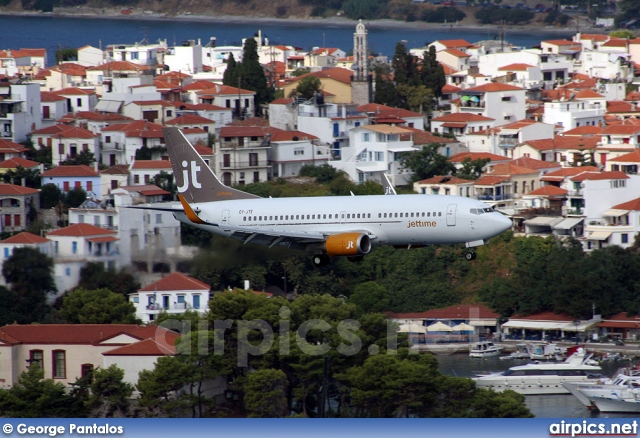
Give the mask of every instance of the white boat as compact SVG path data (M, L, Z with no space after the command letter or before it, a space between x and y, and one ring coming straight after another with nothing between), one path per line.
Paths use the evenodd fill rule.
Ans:
M529 359L530 357L528 350L528 345L525 343L519 343L515 345L515 350L508 355L504 356L500 356L501 360L524 359Z
M602 412L640 413L640 392L637 390L623 390L621 391L613 391L607 396L602 396L592 397L591 400L598 410Z
M473 379L478 387L488 388L498 391L511 390L526 395L559 394L566 394L570 392L561 384L566 383L577 383L588 382L601 372L600 366L594 365L588 365L583 362L589 358L584 349L580 348L563 362L546 362L542 363L536 362L512 367L507 371L477 377Z
M592 397L606 397L611 395L612 391L618 391L622 390L640 388L640 370L636 369L626 368L621 370L612 378L599 379L595 382L591 383L563 383L563 386L581 402L586 406L595 406L591 399Z
M527 344L528 351L529 355L532 360L564 360L566 356L567 349L563 347L559 347L556 343L539 342Z
M502 347L496 345L492 342L486 341L481 341L483 342L478 342L470 346L469 355L471 357L479 358L497 356L501 353Z

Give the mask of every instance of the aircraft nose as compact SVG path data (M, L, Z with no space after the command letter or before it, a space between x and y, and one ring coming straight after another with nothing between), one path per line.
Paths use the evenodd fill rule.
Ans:
M512 225L512 220L504 215L500 215L497 219L496 224L496 230L499 234L511 229Z

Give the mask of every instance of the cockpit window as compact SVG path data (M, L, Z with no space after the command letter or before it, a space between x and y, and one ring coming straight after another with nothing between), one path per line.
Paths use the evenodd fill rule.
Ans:
M494 209L490 207L485 207L487 208L470 209L470 213L473 214L477 215L481 215L485 213L491 213L495 211Z

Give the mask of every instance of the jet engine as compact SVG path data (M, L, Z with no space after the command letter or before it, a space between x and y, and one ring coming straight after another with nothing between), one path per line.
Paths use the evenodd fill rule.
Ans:
M365 255L369 253L371 249L371 240L367 234L359 233L344 233L342 234L332 235L327 238L324 245L324 248L328 256L352 256Z

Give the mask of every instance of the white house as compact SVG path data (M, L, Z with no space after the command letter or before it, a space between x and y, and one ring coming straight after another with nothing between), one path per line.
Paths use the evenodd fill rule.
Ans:
M527 91L523 88L507 84L497 83L487 83L482 85L465 89L460 92L460 102L452 101L452 113L474 114L495 119L495 127L524 119L526 116L526 95Z
M298 131L282 131L273 129L270 137L272 172L272 177L285 177L296 176L299 174L301 167L306 165L319 166L327 163L331 159L330 150L327 145L319 144L317 137Z
M0 137L6 140L17 142L21 142L26 140L29 132L41 127L42 112L41 105L40 85L36 83L11 84L8 82L0 83Z
M61 162L75 157L82 152L91 152L97 162L100 156L99 137L95 134L88 130L83 128L61 124L58 124L34 131L30 134L32 141L40 147L51 147L52 163L55 167Z
M157 357L175 354L175 343L180 334L154 325L144 327L133 324L11 324L0 327L0 387L9 389L17 382L21 374L26 371L30 365L38 365L44 372L44 377L68 385L90 374L97 368L105 368L114 364L125 371L125 381L132 384L137 383L139 372L143 370L153 370ZM125 354L118 354L126 347L133 347ZM150 340L155 344L155 348L147 344Z
M85 165L66 165L55 167L42 173L42 184L54 184L63 192L67 192L72 189L83 189L87 194L87 196L96 199L101 199L102 196L100 184L100 177L97 171L92 168Z
M121 264L117 242L116 231L106 229L85 223L77 223L64 228L48 232L45 236L54 242L54 277L59 296L77 285L80 277L80 271L87 262L102 263L106 269L121 269Z
M136 316L145 322L153 321L160 312L166 312L170 314L180 314L188 310L195 311L202 314L208 310L211 286L179 272L175 272L142 288L138 292L129 294L129 299L136 308Z
M40 190L30 188L12 184L6 184L2 183L0 186L0 215L1 219L0 226L2 231L7 232L12 232L21 231L29 225L30 212L31 208L37 209L40 204Z
M164 146L164 137L162 131L162 125L148 122L144 120L137 120L129 123L123 123L113 124L102 129L101 135L102 151L102 162L111 165L131 163L134 159L138 149L145 146L151 148Z
M362 183L370 179L381 184L383 180L383 174L387 175L393 185L407 185L412 174L406 169L402 168L400 161L402 154L416 150L413 144L412 137L413 131L410 129L387 125L369 125L355 128L349 131L349 147L343 148L341 160L329 161L330 165L347 173L350 178L357 183Z
M128 185L143 185L150 184L152 179L161 172L164 172L168 174L173 174L171 163L167 160L136 160L134 159L129 167L130 180Z

